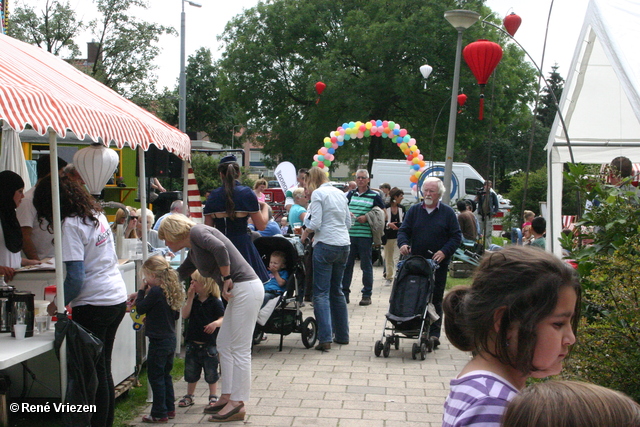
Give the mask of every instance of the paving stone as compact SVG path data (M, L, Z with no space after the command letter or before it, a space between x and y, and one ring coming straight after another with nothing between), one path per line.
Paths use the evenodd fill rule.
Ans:
M412 360L411 345L418 340L401 339L399 351L392 348L388 358L374 356L374 343L382 337L391 287L382 285L382 267L374 266L374 288L371 306L358 307L361 273L357 265L354 272L352 302L348 307L350 323L350 345L333 344L329 352L320 352L304 347L297 332L284 337L282 352L278 351L280 336L270 333L266 341L254 347L252 353L252 388L250 402L245 402L247 414L245 424L252 426L386 427L441 426L444 401L448 393L449 382L469 360L469 354L456 350L442 334L440 349L428 354L425 360ZM207 422L208 415L201 413L208 401L206 384L201 379L196 392L196 405L189 408L177 408L176 418L165 425L178 427L201 424L212 426L228 424ZM178 399L186 393L186 382L182 379L174 383L175 394ZM150 412L150 403L129 425L143 425L140 416ZM308 304L302 309L304 318L313 315L313 308ZM223 377L217 388L220 395Z

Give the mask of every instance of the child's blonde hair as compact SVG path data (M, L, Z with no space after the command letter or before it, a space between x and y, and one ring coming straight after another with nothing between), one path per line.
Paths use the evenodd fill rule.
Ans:
M179 281L177 273L163 257L159 256L152 256L147 259L142 266L143 273L148 273L158 279L160 283L159 285L163 290L163 292L171 309L178 311L184 304L186 298L183 286Z
M211 295L216 298L220 298L220 290L218 285L213 278L204 277L197 269L191 275L192 279L201 283L202 283L204 291L209 295Z
M607 427L640 426L640 406L629 397L619 392L593 384L571 381L546 381L529 386L516 396L509 404L502 420L504 427L551 427L555 426L574 427Z

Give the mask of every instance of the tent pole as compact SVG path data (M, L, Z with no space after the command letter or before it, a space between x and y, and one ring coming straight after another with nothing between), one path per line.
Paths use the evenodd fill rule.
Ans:
M140 144L138 147L139 172L140 186L139 184L140 192L141 216L139 219L142 225L141 229L142 233L142 259L143 261L147 259L149 255L148 250L148 238L147 215L147 197L145 161L145 152Z
M53 129L49 128L50 169L51 173L52 199L54 243L55 265L55 272L58 313L65 312L64 277L62 251L61 215L60 210L59 185L58 163L57 134ZM61 401L65 402L67 382L67 358L66 337L60 348L60 371Z

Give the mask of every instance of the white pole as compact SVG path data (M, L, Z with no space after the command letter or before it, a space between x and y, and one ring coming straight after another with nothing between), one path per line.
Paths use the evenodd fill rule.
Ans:
M55 276L58 312L61 313L65 311L64 278L64 274L62 256L62 244L61 221L59 190L58 159L57 142L57 134L53 129L49 128L50 163L52 200L54 245L55 267ZM60 371L61 401L65 402L67 383L67 356L66 339L64 339L60 349Z

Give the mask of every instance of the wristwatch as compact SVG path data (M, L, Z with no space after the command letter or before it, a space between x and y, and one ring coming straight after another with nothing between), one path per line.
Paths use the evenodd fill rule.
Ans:
M223 281L226 281L232 278L231 274L226 276L221 277L223 278Z

